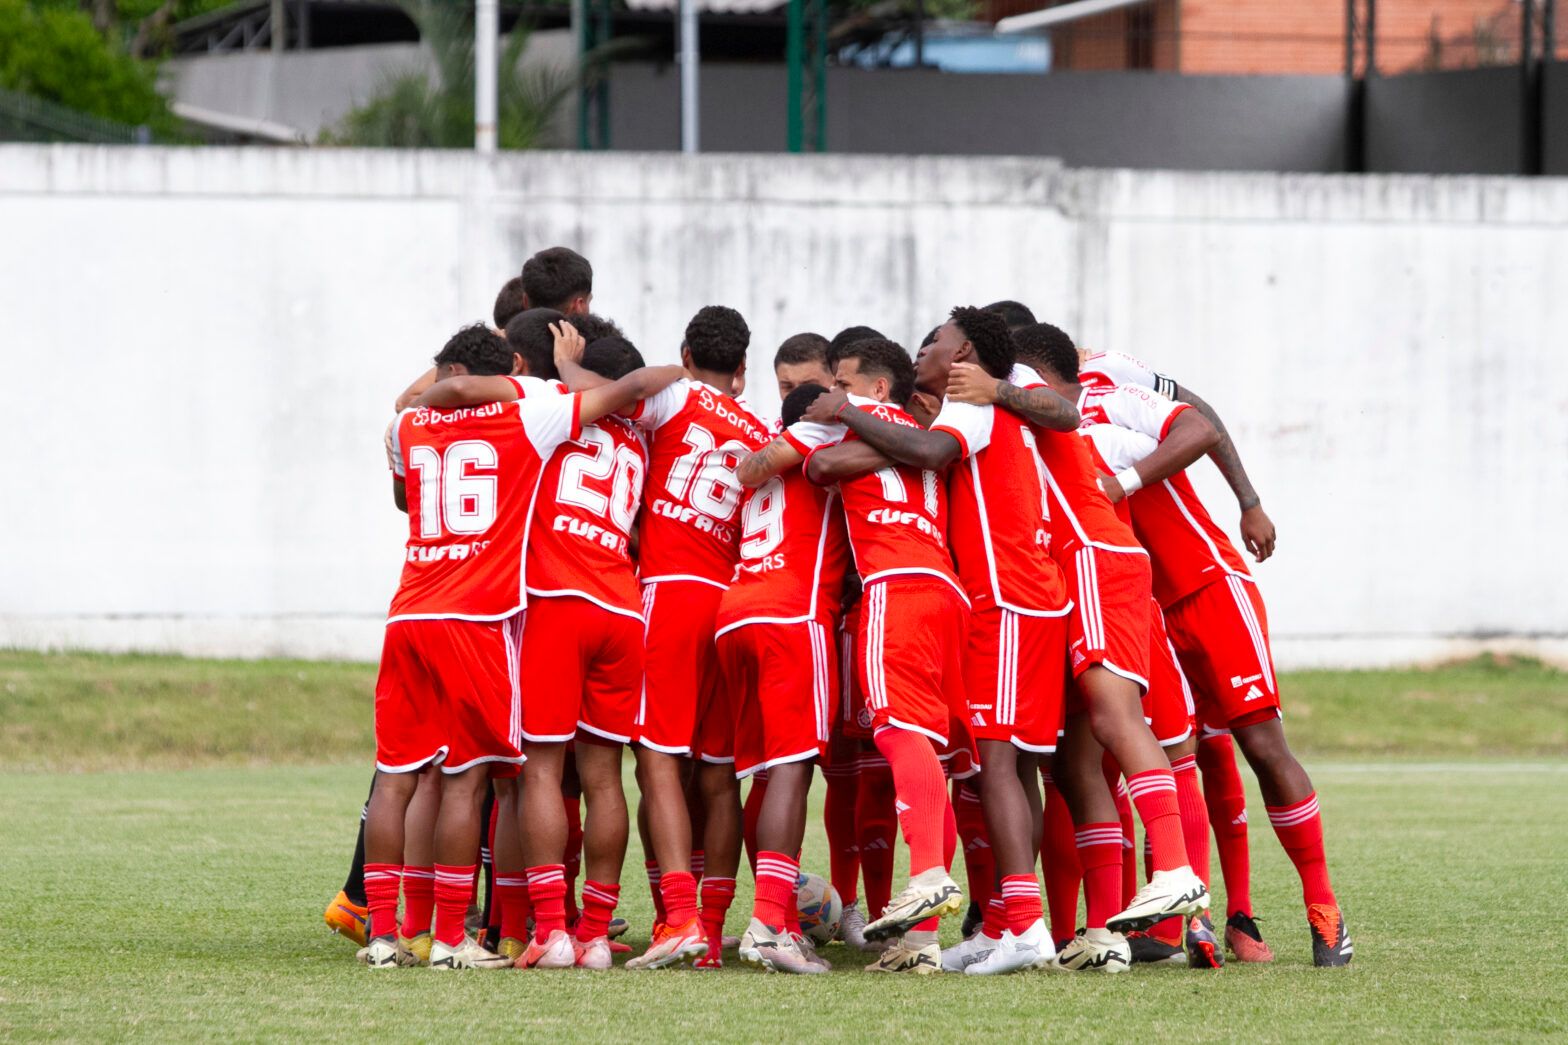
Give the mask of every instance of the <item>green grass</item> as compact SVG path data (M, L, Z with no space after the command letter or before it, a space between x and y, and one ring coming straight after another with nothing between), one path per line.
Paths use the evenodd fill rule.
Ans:
M375 668L364 664L279 661L219 661L136 655L58 654L0 651L0 767L81 770L139 767L170 768L223 764L316 764L366 759L373 749L371 707ZM1343 757L1568 756L1568 673L1533 661L1486 657L1432 669L1346 672L1311 671L1284 675L1282 685L1292 743L1304 756Z
M1356 963L1347 970L1312 970L1293 874L1265 827L1254 827L1255 899L1279 962L1206 973L1142 967L1115 979L1038 974L991 980L954 976L915 980L839 971L815 980L768 976L743 968L714 973L474 973L443 977L419 969L372 974L352 962L350 947L321 928L320 909L339 884L366 775L362 767L239 766L136 773L0 773L0 913L8 948L0 969L0 1039L354 1039L476 1041L553 1034L558 1040L717 1041L1085 1039L1249 1041L1545 1037L1568 1033L1561 990L1567 838L1555 820L1568 805L1568 770L1561 763L1471 762L1448 765L1316 764L1336 883L1354 935ZM640 937L650 919L645 887L630 879L623 908ZM820 833L807 840L808 864L820 862ZM748 902L744 884L731 925ZM826 954L854 966L836 945Z

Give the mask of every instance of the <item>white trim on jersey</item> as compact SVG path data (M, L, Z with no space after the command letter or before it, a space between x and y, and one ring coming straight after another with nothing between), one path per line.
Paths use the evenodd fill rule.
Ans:
M675 581L692 581L710 585L725 590L730 586L723 582L715 581L709 578L693 575L660 575L642 578L641 582L644 588L655 583Z
M1252 642L1260 670L1264 675L1271 690L1278 691L1267 643L1250 598L1247 593L1241 586L1241 580L1236 574L1230 574L1227 579L1229 587Z
M519 756L515 758L506 756L483 756L459 765L449 766L443 762L440 767L442 773L448 775L455 775L480 764L497 763L512 765L524 765L527 760L526 756Z
M1089 539L1051 471L1048 467L1043 469L1043 473L1050 488L1055 495L1055 500L1069 521L1080 544L1099 548L1107 551L1140 554L1147 556L1147 550L1140 546L1119 546Z
M520 613L525 607L520 604L505 612L492 615L473 615L450 613L402 614L390 617L386 620L387 624L404 621L437 620L461 620L473 622L488 623L505 620Z
M416 771L432 764L440 764L448 754L449 748L443 744L434 754L414 762L400 765L390 765L376 761L375 766L378 771L397 774Z
M1253 582L1253 578L1247 574L1236 570L1230 566L1211 538L1190 512L1180 494L1168 479L1163 479L1160 484L1175 503L1180 513L1192 529L1201 539L1208 549L1214 562L1218 564L1227 577L1237 577L1248 582Z
M908 576L933 576L941 579L954 588L967 607L970 605L967 595L959 584L954 578L939 570L921 567L885 569L862 579L863 590L880 581L895 577Z
M531 598L577 597L589 602L613 614L625 616L646 624L641 612L612 605L601 600L583 591L571 589L548 590L529 588L527 593Z

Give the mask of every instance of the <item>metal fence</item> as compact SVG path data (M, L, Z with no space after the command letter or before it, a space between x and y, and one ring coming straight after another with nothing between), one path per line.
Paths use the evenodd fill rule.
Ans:
M78 110L26 94L0 89L0 140L47 143L52 142L76 142L106 144L150 144L154 139L150 128L109 121Z

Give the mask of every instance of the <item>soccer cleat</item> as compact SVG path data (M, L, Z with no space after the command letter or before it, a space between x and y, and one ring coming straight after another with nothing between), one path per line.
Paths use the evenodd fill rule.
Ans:
M892 899L881 917L869 924L863 932L867 941L879 941L908 932L912 927L931 917L943 917L959 913L963 906L962 895L958 886L941 866L937 866L916 875L900 893Z
M617 917L610 920L606 938L613 940L618 938L626 933L629 928L629 924L625 918Z
M585 942L577 941L575 948L576 956L575 961L576 967L593 970L607 970L613 967L613 957L608 937L599 937Z
M964 939L969 939L977 933L983 924L983 909L977 900L971 899L961 925L961 934Z
M415 957L417 964L423 965L428 964L432 948L432 937L429 931L416 934L412 939L398 935L398 943Z
M559 969L575 967L577 961L577 954L572 938L565 930L557 929L551 932L543 943L531 938L524 953L515 960L515 967L520 968Z
M632 953L633 949L630 945L624 943L617 940L609 939L607 943L612 954L627 954Z
M831 970L832 966L828 960L820 956L817 950L816 945L811 939L803 934L791 932L791 938L807 961L817 966L824 972Z
M998 946L999 940L991 938L980 931L954 946L942 949L940 959L943 970L947 972L962 972L968 966L984 959Z
M512 960L485 950L474 938L466 937L457 946L451 946L435 941L431 944L429 966L432 970L445 971L464 969L490 970L512 968Z
M1313 965L1320 967L1341 967L1350 964L1353 954L1353 947L1342 915L1337 907L1323 904L1308 905L1307 915L1313 948Z
M849 947L859 950L866 950L864 931L866 924L865 915L860 911L858 900L843 909L837 937Z
M1187 919L1184 943L1188 967L1196 969L1221 969L1224 964L1223 948L1214 931L1209 917L1204 915L1194 915Z
M739 956L743 962L761 967L770 972L810 975L821 974L829 971L802 951L798 943L799 937L786 931L776 931L754 917L741 939L739 946Z
M722 949L709 947L708 952L693 959L692 964L692 969L708 971L723 969Z
M512 937L503 937L498 942L495 953L516 960L524 954L527 948L527 941Z
M1183 965L1187 963L1187 956L1182 947L1168 943L1144 932L1130 932L1125 935L1129 946L1131 962L1135 964L1160 964Z
M1274 961L1273 952L1261 936L1261 932L1252 916L1244 912L1237 912L1228 918L1224 934L1226 946L1237 961L1245 963L1265 963Z
M326 907L323 915L325 923L330 930L348 938L361 947L367 946L367 929L368 907L353 903L347 896L346 892L340 891Z
M998 975L1033 968L1046 968L1055 960L1056 953L1043 919L1035 921L1022 935L1016 935L1010 930L1005 930L1001 939L985 957L966 966L963 971L967 975Z
M922 975L938 974L942 972L940 947L934 939L925 943L910 940L907 935L892 939L875 962L864 967L866 972L903 973Z
M1050 968L1062 971L1117 973L1128 971L1131 963L1130 948L1125 938L1104 928L1079 929L1075 937L1062 948Z
M1188 866L1172 870L1154 872L1150 879L1135 895L1125 910L1108 920L1106 928L1115 933L1147 930L1166 918L1174 916L1186 917L1200 913L1209 906L1208 890Z
M356 959L374 969L380 969L412 966L418 964L417 959L404 948L395 936L388 935L373 939L356 953Z
M666 967L688 958L699 958L707 954L709 947L700 919L695 916L680 926L659 925L647 951L643 955L630 959L626 964L627 969L654 969Z

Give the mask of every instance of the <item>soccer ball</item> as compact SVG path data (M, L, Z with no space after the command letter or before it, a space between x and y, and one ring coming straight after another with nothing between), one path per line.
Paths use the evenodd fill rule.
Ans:
M825 945L833 940L839 928L843 911L841 898L831 884L821 876L813 874L802 874L797 885L797 910L802 932L818 946Z

